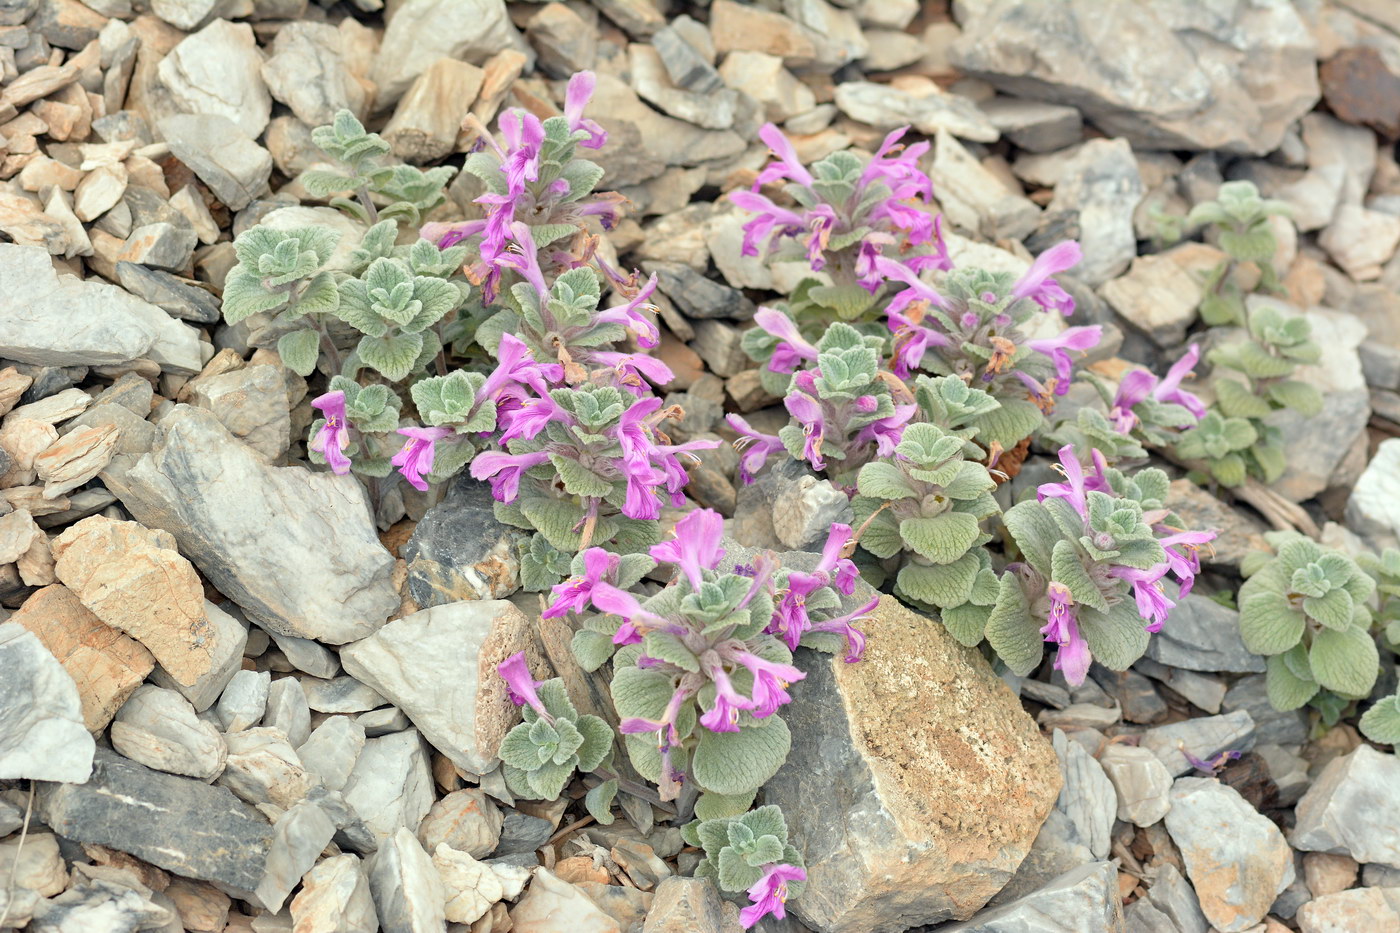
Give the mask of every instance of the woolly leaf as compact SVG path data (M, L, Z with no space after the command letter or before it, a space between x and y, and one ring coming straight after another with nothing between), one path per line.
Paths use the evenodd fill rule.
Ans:
M1342 631L1327 629L1315 632L1309 654L1309 661L1315 678L1320 685L1345 696L1360 697L1367 695L1373 687L1378 674L1379 656L1375 643L1366 628L1353 627Z
M590 673L595 671L611 658L616 646L612 643L612 635L586 629L582 629L574 633L571 645L575 657L583 670Z
M582 517L579 507L575 503L557 499L538 497L522 501L519 505L520 511L536 530L556 549L567 552L578 552L579 534L573 530Z
M574 773L572 759L569 763L558 764L551 762L543 764L534 770L527 772L527 779L534 792L533 796L539 799L550 801L558 799L565 786Z
M1014 573L1007 573L1002 576L996 603L986 623L985 636L989 644L1011 671L1019 676L1026 676L1040 664L1043 653L1043 637L1031 616L1026 598L1019 581Z
M244 267L237 267L227 277L223 293L222 310L225 321L230 324L235 324L252 315L281 307L289 297L286 292L272 292L263 287L259 276L251 270Z
M853 320L869 309L875 301L875 296L860 285L819 285L808 290L808 297L818 304L835 312L843 320Z
M1298 643L1304 631L1305 621L1303 614L1292 608L1284 594L1268 590L1256 591L1244 597L1242 588L1239 619L1242 639L1246 647L1255 654L1276 655L1285 652Z
M1080 631L1088 645L1095 660L1112 670L1125 671L1145 653L1150 637L1132 602L1123 601L1115 604L1107 613L1081 606L1077 613Z
M498 753L503 762L514 767L527 771L539 765L538 747L530 738L531 724L521 723L513 728L502 741Z
M752 804L757 790L734 795L725 795L707 791L701 794L695 803L695 816L702 821L706 821L738 816L748 810Z
M328 271L322 271L312 278L305 286L294 304L289 307L288 316L294 319L310 314L334 314L339 307L340 296L334 275Z
M976 437L987 444L998 443L1006 450L1013 448L1038 428L1043 423L1043 413L1034 403L1019 399L1003 399L999 407L976 418L977 430Z
M985 628L992 610L991 606L968 603L941 611L941 620L948 631L958 641L965 646L974 647L982 640Z
M1079 553L1074 543L1061 538L1054 546L1052 557L1052 579L1068 588L1075 603L1093 608L1103 612L1108 611L1108 604L1105 598L1084 567Z
M948 564L933 567L911 563L907 564L898 572L897 585L902 592L915 600L941 607L955 606L966 602L971 592L980 564L976 552L968 552L958 559Z
M747 726L736 732L717 733L701 729L692 764L692 774L697 784L705 790L735 796L761 786L775 774L787 757L792 742L788 726L778 716L769 716L761 727Z
M391 381L398 381L407 377L413 369L423 345L423 338L420 334L398 333L375 337L368 336L362 337L356 351L362 361Z
M918 492L913 487L900 469L891 463L875 461L867 464L858 472L857 485L861 495L882 500L895 500L917 496Z
M1359 724L1362 732L1367 738L1376 743L1393 745L1400 744L1400 695L1391 695L1377 702L1362 716Z
M1328 628L1339 630L1351 627L1354 604L1351 594L1345 589L1338 588L1331 590L1320 596L1306 596L1303 601L1303 608L1306 614Z
M763 874L762 869L748 864L736 849L728 846L720 851L717 861L717 883L721 889L733 893L745 891L761 879Z
M1244 459L1237 454L1233 454L1211 461L1210 466L1211 472L1217 481L1228 487L1233 487L1242 484L1246 478L1246 465Z
M1258 397L1243 383L1237 379L1222 377L1215 382L1215 388L1220 409L1225 415L1233 417L1266 417L1273 409L1267 401Z
M618 791L618 780L610 779L590 789L585 796L585 806L589 814L601 825L611 825L614 820L611 807Z
M577 720L576 726L583 740L576 752L578 759L578 770L586 772L593 771L601 765L611 750L614 735L610 726L598 716L584 715Z
M1296 676L1285 660L1286 655L1274 655L1267 659L1266 689L1270 704L1276 709L1283 711L1298 709L1307 703L1317 692L1319 688L1316 682Z
M1014 506L1004 513L1003 520L1021 553L1034 569L1048 578L1051 574L1053 549L1057 541L1061 539L1061 533L1051 513L1039 503L1028 499Z
M300 376L308 376L315 370L320 348L319 335L315 330L303 329L284 334L278 339L277 351L284 364Z
M979 533L978 521L973 516L964 513L946 512L931 518L912 518L903 520L899 527L900 534L908 547L921 556L937 564L949 563L963 556L974 544Z
M577 460L561 454L551 454L550 458L566 491L572 495L583 497L602 498L612 491L613 484L595 473Z
M1294 409L1306 417L1312 417L1321 412L1323 405L1323 398L1317 389L1308 383L1295 380L1286 380L1271 385L1268 390L1271 399L1282 407Z
M614 673L611 689L614 705L620 718L640 718L658 721L672 698L674 691L672 678L662 672L633 667L620 666Z
M685 645L677 635L662 631L653 631L646 634L644 643L646 655L675 665L693 673L698 673L700 669L699 659Z

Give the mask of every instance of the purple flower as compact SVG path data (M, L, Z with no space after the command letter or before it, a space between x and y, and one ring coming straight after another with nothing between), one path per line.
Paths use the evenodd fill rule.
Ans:
M558 421L567 424L574 424L574 419L569 413L555 402L551 396L545 394L537 398L527 398L505 411L498 411L499 426L503 429L497 441L504 446L508 441L518 438L533 439L551 422Z
M672 697L663 713L661 720L657 721L635 718L623 719L619 725L619 731L624 734L642 734L653 732L658 733L658 745L663 749L678 747L681 741L675 722L682 704L692 695L687 689L679 687L673 693Z
M565 118L571 132L584 132L588 137L578 142L581 147L592 149L600 149L606 144L607 134L594 120L584 118L582 114L593 93L596 80L594 73L590 71L581 71L574 74L567 85L565 103Z
M904 308L916 300L922 300L940 308L948 306L945 298L931 286L921 280L916 271L905 264L887 257L881 256L875 260L875 268L888 278L903 283L907 287L893 296L886 310L891 314L902 312Z
M710 710L700 717L699 723L712 732L739 732L738 719L740 710L751 710L756 706L754 702L738 693L722 667L716 664L705 671L716 687L716 695L714 703Z
M523 190L526 182L538 181L539 175L539 161L540 149L545 137L544 129L540 120L532 114L520 109L512 109L502 114L499 120L499 127L506 144L506 155L502 168L506 175L508 187L511 191Z
M510 226L511 237L514 242L508 247L503 248L498 257L498 263L514 268L532 286L539 296L542 304L547 300L549 289L538 261L538 251L529 226L520 222L512 222Z
M487 378L477 397L481 399L495 399L504 392L517 396L524 396L520 386L527 386L543 397L548 393L548 383L557 383L563 379L563 367L558 363L542 364L536 362L529 347L514 335L507 333L502 335L497 351L498 366Z
M777 344L768 366L769 370L780 373L790 373L801 367L803 363L818 360L818 349L801 336L794 321L788 315L771 308L761 307L755 312L754 321L763 330L777 339Z
M584 551L584 575L570 578L552 588L555 597L551 605L541 613L541 618L558 618L573 612L582 612L589 606L593 589L605 575L617 569L619 557L600 547L591 547Z
M1172 403L1185 407L1198 421L1205 413L1206 409L1200 397L1179 387L1183 379L1192 374L1192 370L1200 355L1199 345L1193 343L1183 357L1171 366L1167 374L1153 390L1153 397L1164 403Z
M628 518L644 520L656 520L660 518L660 501L654 491L665 479L664 474L654 469L645 461L634 459L623 460L623 469L626 479L626 487L624 503L621 509L622 514Z
M639 396L647 392L642 381L643 377L655 385L664 386L674 378L674 374L664 362L645 353L625 353L613 351L592 351L591 356L597 362L612 367L616 372L623 387Z
M643 609L635 596L608 583L602 581L595 583L589 596L595 609L602 612L617 615L623 619L624 623L614 637L613 642L619 645L642 642L641 630L636 627L636 621L641 620L651 627L665 627L670 624L664 619Z
M816 574L794 572L789 574L785 590L781 593L772 618L765 631L781 638L790 648L795 650L804 634L811 628L811 621L806 608L806 598L826 584L823 577Z
M322 454L333 473L343 475L350 471L351 461L342 453L349 443L349 424L346 413L346 399L343 391L338 390L325 393L313 400L312 407L325 414L325 421L308 448Z
M509 697L516 706L528 705L544 720L552 723L553 719L537 694L537 689L543 682L534 680L530 672L524 651L519 651L498 665L498 673L506 683Z
M1127 581L1132 585L1136 605L1140 615L1149 621L1145 627L1146 631L1153 633L1159 632L1175 603L1167 597L1160 581L1169 569L1165 562L1148 570L1139 570L1124 566L1111 566L1107 572L1109 576Z
M847 653L844 659L847 664L861 661L865 645L865 635L853 626L879 605L879 595L873 597L865 604L852 612L839 617L811 624L810 631L839 634L847 639Z
M1054 667L1062 672L1071 686L1083 685L1092 659L1087 643L1080 634L1074 608L1074 601L1068 588L1057 582L1051 581L1048 588L1050 604L1046 625L1039 630L1047 642L1056 644L1058 649Z
M778 919L785 919L785 904L788 897L788 883L794 881L804 881L808 878L804 869L786 864L776 863L767 866L761 879L748 889L747 894L753 903L740 911L740 922L745 929L751 928L765 916L771 914Z
M1180 388L1181 381L1188 376L1200 356L1199 344L1192 344L1184 356L1171 366L1166 377L1160 380L1148 370L1134 370L1125 375L1120 383L1110 415L1116 431L1127 434L1139 420L1131 409L1150 396L1164 403L1175 404L1185 408L1198 420L1205 414L1205 407L1200 398L1193 393Z
M1159 539L1158 543L1164 548L1171 573L1175 576L1179 584L1179 597L1183 598L1188 595L1200 570L1199 546L1215 539L1216 533L1212 531L1180 531Z
M792 144L775 124L767 123L759 131L759 137L767 145L779 161L771 163L760 172L753 186L754 191L771 182L781 180L790 180L809 188L814 184L814 179L800 161Z
M841 523L833 523L823 548L822 557L814 572L827 575L827 580L845 595L852 595L858 576L858 572L853 562L845 554L852 536L851 526Z
M872 442L876 445L876 454L881 457L893 457L895 448L901 440L904 428L917 411L919 406L912 403L907 405L894 405L894 414L874 421L861 428L853 440L856 445Z
M636 337L639 346L646 348L654 348L659 344L660 332L654 321L643 312L655 312L655 307L647 302L657 287L657 275L653 273L639 291L624 305L611 308L598 312L594 319L598 323L618 323L629 329Z
M1059 310L1066 316L1072 314L1075 306L1073 300L1051 277L1076 265L1083 256L1077 241L1065 241L1043 252L1034 262L1025 274L1015 283L1011 295L1013 299L1030 298L1046 310Z
M932 183L926 174L918 168L917 161L931 148L927 140L906 147L899 142L910 127L905 125L888 133L864 170L859 183L862 187L882 181L891 189L893 198L904 199L919 196L927 203L932 200L933 192Z
M821 403L804 392L794 390L788 394L784 400L784 405L792 416L802 427L805 438L803 456L816 471L824 468L824 459L821 454L824 426L824 421Z
M1098 345L1102 336L1102 327L1099 325L1070 327L1055 337L1041 340L1028 340L1025 345L1037 352L1050 357L1054 363L1056 371L1055 395L1062 396L1068 392L1073 369L1073 360L1069 351L1085 352Z
M445 427L432 427L424 428L411 427L397 429L398 433L410 439L391 461L408 483L421 491L426 491L429 485L421 476L431 472L435 458L435 443L454 434L453 428Z
M1184 744L1179 743L1178 748L1191 766L1200 772L1213 776L1223 768L1228 762L1239 759L1242 755L1242 751L1236 750L1229 750L1223 751L1207 760L1198 758L1185 749Z
M784 448L780 437L761 433L752 428L744 418L736 414L729 414L726 419L730 426L740 435L734 442L735 449L740 451L739 472L742 483L746 485L752 483L758 470L762 467L771 454Z
M743 227L744 234L741 247L741 256L758 256L760 243L776 230L783 236L794 236L806 229L806 222L802 216L790 210L780 207L760 193L738 190L730 193L728 197L734 204L754 215Z
M470 466L470 475L477 480L490 479L494 499L506 503L514 501L518 494L521 477L525 471L549 460L549 453L544 451L522 454L513 454L495 451L486 451L476 455Z
M1050 483L1040 485L1037 489L1037 499L1042 502L1047 498L1065 498L1079 515L1087 520L1087 491L1107 492L1111 490L1104 472L1106 466L1099 451L1094 450L1095 475L1087 478L1071 444L1065 445L1058 452L1061 469L1066 477L1066 482L1058 484Z
M724 517L712 509L700 509L689 513L676 524L674 539L651 547L649 553L656 561L678 564L694 591L699 591L704 582L703 571L714 569L726 552L720 545L724 530Z
M804 679L805 673L791 665L767 661L745 650L735 655L734 660L750 671L754 679L752 698L754 703L753 714L756 718L765 718L774 712L792 699L785 689L792 683Z

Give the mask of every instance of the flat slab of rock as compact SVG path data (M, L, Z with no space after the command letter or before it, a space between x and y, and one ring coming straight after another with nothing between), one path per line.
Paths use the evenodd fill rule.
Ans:
M1125 928L1117 884L1117 870L1114 862L1092 862L1067 872L1033 893L980 914L965 923L951 924L938 927L939 933L1040 933L1117 933Z
M91 773L95 744L83 723L79 694L72 678L32 632L13 622L0 623L0 699L0 780L27 778L42 781L86 781Z
M272 467L226 430L211 412L180 404L161 420L156 448L137 463L119 482L109 484L127 509L145 525L167 530L211 582L269 631L336 644L363 638L379 627L400 602L391 579L393 559L378 540L361 490L354 478L312 472L300 467Z
M195 374L202 368L204 359L197 331L162 310L114 285L67 276L58 276L44 248L0 243L0 358L39 365L69 366L112 365L150 358L172 373Z
M391 701L408 716L431 744L460 767L481 774L493 769L500 742L520 716L496 670L498 664L522 649L537 672L549 669L528 618L513 603L503 600L475 600L436 606L388 623L372 636L343 647L340 659L347 672Z
M1222 933L1243 933L1260 923L1277 896L1295 879L1294 855L1276 825L1247 802L1237 791L1212 778L1181 778L1174 782L1170 796L1172 806L1166 815L1166 827L1181 853L1206 918Z
M97 750L91 779L83 784L40 784L36 811L55 832L72 841L107 846L128 853L184 877L214 882L244 891L252 891L263 878L265 857L272 840L272 828L258 812L237 800L228 790L192 779L161 773L126 759L108 749Z
M1360 863L1377 863L1400 869L1400 760L1393 754L1382 753L1362 744L1353 752L1330 762L1297 804L1297 822L1289 839L1300 850L1347 854Z
M1167 666L1202 672L1260 673L1266 669L1264 659L1249 652L1243 643L1238 624L1238 612L1196 592L1177 602L1159 633L1150 640L1146 653L1147 657Z
M976 12L963 22L964 33L950 51L954 66L1009 93L1074 106L1106 133L1128 137L1135 145L1157 149L1213 149L1261 155L1276 150L1288 127L1319 100L1315 42L1299 13L1288 3L1222 7L1203 0L1145 6L1133 0L1071 0L1055 4L1031 0L994 0L969 6ZM1132 68L1116 67L1126 47L1134 50Z
M765 787L765 800L783 807L808 866L809 882L802 897L788 906L809 925L833 933L898 930L947 919L966 919L1005 885L1028 852L1062 785L1055 754L1014 696L977 653L956 643L939 624L886 597L860 627L869 638L862 662L802 650L799 664L808 677L793 687L794 702L783 711L793 737L787 765ZM782 560L796 566L817 556L789 552ZM863 584L855 598L869 599Z

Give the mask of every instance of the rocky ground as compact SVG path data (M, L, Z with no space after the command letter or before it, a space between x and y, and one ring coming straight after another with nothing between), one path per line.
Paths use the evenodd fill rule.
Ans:
M870 621L864 662L813 667L792 708L793 754L764 797L783 806L811 872L806 894L763 930L1147 933L1380 933L1400 930L1400 761L1344 723L1324 731L1303 712L1275 713L1232 610L1209 597L1236 589L1240 562L1270 525L1289 521L1350 552L1395 543L1399 524L1400 436L1400 5L1390 0L955 0L501 2L492 0L298 0L0 0L0 524L0 839L0 928L60 933L279 931L714 933L738 929L737 908L689 873L699 858L660 811L624 795L626 820L596 826L567 796L553 805L513 799L497 769L496 747L518 716L494 667L517 650L553 666L582 710L616 720L599 684L572 661L566 622L540 619L538 596L519 593L516 532L495 522L485 485L462 477L440 498L402 486L370 515L358 480L306 467L311 387L219 309L234 236L253 225L335 224L347 253L363 229L309 197L296 178L322 160L309 133L344 107L364 115L409 163L461 165L467 111L488 123L505 106L557 113L562 79L582 68L599 73L592 111L613 140L597 157L630 206L605 248L660 279L664 358L686 417L673 436L732 438L722 413L785 422L738 342L757 304L789 286L789 270L740 255L742 215L720 195L749 183L768 156L755 131L765 119L783 124L807 161L908 125L934 143L929 165L955 260L1018 272L1051 243L1077 237L1086 260L1064 284L1109 337L1091 359L1110 373L1118 356L1160 369L1178 356L1220 252L1202 241L1167 246L1169 227L1228 180L1246 179L1293 210L1274 225L1283 302L1305 310L1325 357L1304 376L1326 396L1322 415L1286 420L1289 469L1257 508L1177 479L1171 504L1194 526L1221 530L1206 574L1135 667L1069 688L1058 673L1005 679L889 599ZM726 514L739 543L782 550L808 549L847 508L845 497L791 463L744 487L727 446L692 473L691 499ZM463 175L433 219L459 219L477 193ZM950 753L955 734L985 751L973 760ZM1192 764L1239 751L1214 777ZM1376 695L1394 691L1393 662Z

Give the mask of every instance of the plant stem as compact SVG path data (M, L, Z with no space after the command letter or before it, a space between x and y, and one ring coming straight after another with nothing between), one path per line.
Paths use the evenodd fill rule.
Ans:
M610 780L616 781L620 789L647 802L652 805L672 814L676 813L676 807L671 803L662 801L658 793L650 788L619 776L608 768L601 767L596 769L592 773L605 781Z
M376 206L373 203L370 193L366 184L361 184L356 193L357 199L365 209L369 218L369 224L372 225L378 222L378 214Z

